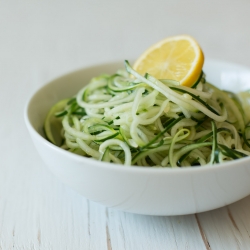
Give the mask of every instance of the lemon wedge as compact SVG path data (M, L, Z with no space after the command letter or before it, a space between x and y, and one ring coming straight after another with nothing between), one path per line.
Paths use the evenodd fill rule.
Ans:
M148 48L136 61L133 67L137 72L143 75L146 73L148 73L155 77L159 79L169 79L174 80L180 82L180 85L191 87L198 79L201 73L204 62L204 56L202 51L199 45L193 37L186 35L178 35L180 36L175 36L164 39Z

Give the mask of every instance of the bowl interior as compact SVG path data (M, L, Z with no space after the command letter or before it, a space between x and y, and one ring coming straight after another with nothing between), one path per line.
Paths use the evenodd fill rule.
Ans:
M215 85L221 89L229 91L236 93L243 91L245 91L250 90L250 69L241 65L221 61L213 60L207 60L205 61L204 70L203 68L205 75L206 73L206 80L212 84Z

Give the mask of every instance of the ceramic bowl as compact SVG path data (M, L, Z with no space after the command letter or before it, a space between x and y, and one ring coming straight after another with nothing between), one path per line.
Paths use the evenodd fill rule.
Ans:
M102 73L113 73L118 69L123 67L123 62L109 63L86 68L70 73L48 83L38 90L29 100L25 109L25 121L34 144L42 158L48 167L58 179L87 198L108 207L119 209L128 212L150 215L176 215L197 213L221 207L236 201L250 194L250 157L245 158L218 165L198 167L177 168L175 169L126 166L102 162L73 154L54 145L45 139L43 128L45 117L51 106L61 99L75 95L91 78ZM221 88L233 91L243 91L250 88L250 70L240 65L213 60L207 60L204 67L208 81Z

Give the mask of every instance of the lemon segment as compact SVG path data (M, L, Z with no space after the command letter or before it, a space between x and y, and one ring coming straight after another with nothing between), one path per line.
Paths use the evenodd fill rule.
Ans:
M176 36L167 38L153 45L144 52L136 61L133 67L137 72L143 75L146 73L148 73L158 79L169 79L177 81L181 84L180 85L191 87L195 83L199 77L201 73L204 62L204 56L202 51L198 43L191 36L185 35Z
M62 128L62 124L61 119L56 117L54 114L63 110L67 103L70 99L63 99L54 105L50 110L46 117L44 124L44 128L45 134L48 140L54 144L58 146L61 146L62 142L61 131Z

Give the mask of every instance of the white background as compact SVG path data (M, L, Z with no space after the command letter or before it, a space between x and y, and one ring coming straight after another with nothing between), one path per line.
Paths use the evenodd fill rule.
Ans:
M130 249L235 249L250 249L250 196L230 206L197 215L170 217L154 217L129 214L106 208L88 201L59 182L47 169L34 148L24 124L23 113L26 101L33 92L48 81L67 72L90 65L111 61L137 58L149 45L167 36L181 34L189 34L195 37L200 44L206 57L236 62L250 67L250 2L246 0L218 1L214 0L192 1L185 0L123 1L114 0L100 1L87 0L83 1L51 0L28 1L0 0L0 103L1 107L0 128L0 249L21 249L25 250L38 249L77 249L111 249L115 250Z

